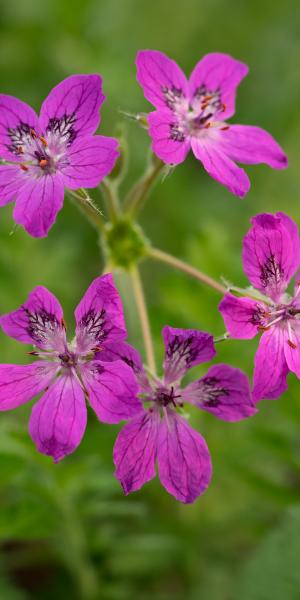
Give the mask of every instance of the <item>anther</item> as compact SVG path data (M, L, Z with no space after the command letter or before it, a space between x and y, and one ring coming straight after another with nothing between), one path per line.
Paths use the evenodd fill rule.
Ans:
M229 126L225 126L221 128L221 131L225 131L229 129L231 127Z
M211 127L211 123L209 122L205 124L204 127L206 129L210 128Z
M29 355L33 356L37 356L40 354L36 351L31 351L26 353Z
M43 136L39 136L39 140L41 141L44 146L44 147L48 147L48 144L46 140Z
M259 325L258 327L258 331L264 331L262 332L270 330L270 327L266 326Z
M41 168L45 168L48 164L48 160L44 159L43 159L39 161L39 164Z
M36 139L37 137L37 135L34 129L30 129L30 134L33 139Z
M288 339L287 342L289 346L293 349L296 349L297 347L297 345L292 342L292 341Z
M22 170L26 172L29 170L27 166L23 164L18 165L20 166L21 170Z
M225 112L226 108L226 104L225 103L221 103L222 112Z
M67 328L66 323L63 317L61 320L61 324L64 329L66 330Z
M23 148L22 146L18 146L16 149L16 153L19 154L23 154L24 152Z

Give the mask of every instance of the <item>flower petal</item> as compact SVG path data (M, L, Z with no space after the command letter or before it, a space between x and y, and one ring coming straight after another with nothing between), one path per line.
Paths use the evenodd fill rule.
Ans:
M10 365L6 364L0 365L0 411L13 409L29 401L45 389L50 383L55 376L58 368L54 363L43 361L39 361L32 364L26 365Z
M39 452L52 457L57 462L75 450L81 442L86 427L87 417L87 411L85 401L84 394L79 384L70 374L66 374L59 377L42 397L34 406L32 410L29 426L30 434Z
M139 354L135 348L125 342L120 341L106 345L104 349L99 352L95 355L95 359L102 361L110 361L121 360L127 364L133 370L143 392L152 390L150 385Z
M123 340L127 335L122 305L119 293L116 288L111 274L106 274L95 279L89 287L75 311L76 322L77 324L76 331L77 347L80 352L84 352L98 347L102 347L108 343Z
M262 399L278 399L287 388L287 383L286 379L288 372L288 368L284 350L286 342L285 333L283 329L274 326L263 334L260 340L259 346L255 358L254 380L253 387L253 399L256 402Z
M57 214L62 207L64 198L64 189L62 179L58 173L54 175L44 175L38 179L31 179L27 177L27 181L20 191L18 195L13 215L16 222L24 227L24 228L31 236L39 238L47 236L49 230L55 222Z
M222 150L217 138L215 140L212 133L207 130L206 136L199 138L195 137L191 138L191 144L195 157L199 159L210 176L226 187L230 192L239 197L242 198L246 195L250 188L250 182L248 177L244 170L236 165Z
M264 163L275 169L282 169L288 167L288 162L287 157L280 146L268 132L258 127L239 125L230 125L229 129L219 130L219 138L222 149L226 155L233 160L239 162L246 164L253 164Z
M188 385L182 392L182 398L187 401L225 421L231 422L238 421L251 416L257 412L252 399L248 379L244 372L236 368L223 364L218 364L211 367L205 376L198 380Z
M137 80L143 89L144 95L148 101L158 108L174 110L177 104L182 102L187 95L188 87L186 77L176 62L171 59L161 52L150 50L142 50L138 52L136 59L137 73Z
M258 328L260 324L259 316L263 309L263 304L246 297L238 298L227 292L218 307L222 315L226 327L231 337L238 339L252 339L258 332Z
M170 112L164 111L157 111L151 113L148 115L149 133L152 139L152 150L161 160L167 164L178 164L184 161L190 149L190 141L178 124L177 117Z
M219 92L221 101L224 105L223 110L218 115L218 119L228 119L235 113L235 102L236 88L242 80L248 73L248 67L243 63L233 58L227 54L217 53L206 54L196 65L190 77L189 82L190 95L191 100L202 86L209 93Z
M186 371L192 367L212 359L216 353L213 341L213 336L205 332L196 330L180 329L165 326L162 331L165 348L164 371L164 380L167 385L179 379L184 375Z
M102 81L100 75L73 75L67 78L54 87L42 105L40 116L40 127L45 134L58 128L64 135L67 133L69 140L73 141L79 137L94 133L100 122L99 109L105 98L102 92Z
M299 321L293 320L290 330L286 329L281 333L282 339L282 346L284 351L284 355L286 360L288 369L295 373L298 378L300 378L300 325Z
M218 118L226 119L232 116L235 111L235 103L236 89L240 82L248 73L248 67L243 63L234 59L230 55L219 53L211 53L203 57L196 65L190 77L189 82L190 97L193 98L197 92L197 90L203 86L208 93L220 92L222 104L224 104L223 111L218 114Z
M11 337L23 343L35 345L46 350L53 349L64 352L66 340L62 308L56 297L43 286L37 286L29 295L25 303L17 310L0 317L0 324L4 332Z
M111 362L103 362L94 360L87 363L82 367L81 372L85 387L87 391L90 403L98 418L102 421L108 423L119 423L121 420L130 418L140 412L142 405L137 396L139 388L133 370L122 361L118 360Z
M17 195L22 187L26 181L24 175L19 167L14 165L0 165L0 206L3 206L12 201L16 200Z
M17 148L21 148L30 134L30 129L39 132L38 118L34 110L28 105L15 97L3 94L0 94L0 156L8 160L22 161L22 157Z
M157 411L144 411L139 414L123 427L118 436L113 451L113 458L116 469L114 474L120 482L126 495L141 488L147 482L154 478L155 474L155 464L160 417Z
M92 136L94 137L81 138L73 143L68 152L68 164L60 168L63 178L64 185L71 189L76 189L80 187L92 188L97 186L103 178L109 174L113 168L119 154L117 150L118 144L118 140L109 137L99 136Z
M192 503L205 491L211 480L212 468L210 456L206 443L200 434L192 429L185 420L174 413L170 411L168 414L168 419L164 418L160 426L159 434L157 455L159 475L161 482L167 491L174 496L178 500L185 503Z
M244 238L243 245L243 263L245 272L253 286L271 297L274 301L278 301L282 293L286 288L291 278L295 273L300 263L300 240L296 224L286 215L282 213L270 214L266 213L257 215L251 219L252 226Z

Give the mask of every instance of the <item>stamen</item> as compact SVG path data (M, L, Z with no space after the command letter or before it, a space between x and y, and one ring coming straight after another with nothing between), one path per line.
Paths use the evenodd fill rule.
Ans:
M259 325L257 329L259 330L257 331L268 331L270 328L270 326L265 326Z
M64 329L66 330L67 328L66 323L63 317L61 320L61 324Z
M22 146L18 146L16 149L16 153L19 154L23 154L24 152L23 148Z
M39 164L42 169L46 167L48 164L48 160L44 159L41 159L39 162Z
M19 166L20 166L21 170L25 171L25 172L29 170L27 166L26 165L21 163Z
M36 139L37 137L37 135L34 129L30 129L30 134L33 139Z
M288 344L292 349L296 349L297 347L297 345L293 343L289 338L287 342Z
M43 136L39 136L39 140L41 141L44 146L44 147L48 147L48 144L46 140Z
M229 126L225 126L219 129L221 129L221 131L224 131L229 130L230 126L228 125Z
M226 108L227 108L225 103L221 103L222 112L225 112Z
M204 127L205 129L209 129L211 127L211 123L209 121Z

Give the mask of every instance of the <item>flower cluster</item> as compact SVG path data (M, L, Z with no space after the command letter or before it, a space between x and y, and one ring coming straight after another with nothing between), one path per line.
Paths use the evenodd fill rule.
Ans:
M135 116L148 128L155 159L121 204L117 192L124 162L122 144L116 139L95 134L100 121L99 111L104 99L100 75L72 75L55 87L43 103L39 117L30 106L11 96L0 94L0 206L15 202L13 214L15 220L33 237L46 237L63 204L65 190L74 196L103 238L109 263L128 270L141 322L148 364L144 366L138 351L126 342L127 334L121 299L108 269L90 285L75 311L76 327L74 341L68 342L62 308L54 295L43 286L36 287L18 310L0 316L0 326L7 335L34 348L29 354L36 359L29 365L0 364L0 411L12 410L40 395L31 412L29 431L37 450L58 462L77 448L83 437L87 421L87 400L100 421L111 424L127 421L117 438L113 453L116 475L126 494L139 489L155 476L156 462L160 479L165 489L179 501L190 503L205 491L211 480L211 459L205 440L187 422L186 405L192 405L230 423L255 415L256 403L263 398L278 398L285 389L288 371L293 371L300 379L300 280L291 296L285 290L300 266L300 240L296 224L284 213L258 215L252 219L252 227L244 239L243 259L245 272L255 289L226 288L182 261L150 246L132 217L164 165L177 165L183 162L190 149L211 176L239 197L244 197L250 186L247 174L236 162L248 164L265 163L276 170L287 167L287 156L269 133L257 127L231 124L227 121L234 115L236 88L248 72L247 66L225 54L208 54L199 61L188 80L174 61L159 51L143 50L137 54L137 77L146 98L157 109L147 115ZM216 353L213 335L196 329L162 328L165 351L162 377L156 375L150 328L137 263L144 256L162 260L184 271L225 294L219 308L224 318L228 337L249 339L262 332L259 349L256 356L253 391L244 372L227 364L213 364L203 376L188 384L182 381L188 370L214 358ZM106 223L84 189L97 187L105 177L102 187L112 222Z

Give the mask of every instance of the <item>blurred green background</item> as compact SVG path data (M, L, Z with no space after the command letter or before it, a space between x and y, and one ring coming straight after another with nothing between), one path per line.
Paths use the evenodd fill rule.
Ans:
M166 493L157 480L126 499L113 477L112 450L118 427L101 425L90 411L86 435L77 452L55 467L48 458L37 453L26 431L30 405L0 416L0 600L11 600L69 598L115 600L283 600L300 600L300 383L291 374L289 390L278 402L261 402L259 415L241 424L225 424L208 414L192 412L191 422L206 438L213 458L214 474L210 489L192 506L182 506ZM287 171L272 171L263 165L247 168L253 187L242 202L210 178L192 156L154 189L140 220L152 243L182 258L218 279L222 274L237 285L246 285L241 262L241 241L249 226L249 217L258 212L284 210L300 224L299 186L300 182L300 17L298 0L254 0L247 2L236 0L122 0L1 0L0 5L0 69L1 91L21 98L38 108L53 85L72 73L102 73L107 100L102 111L101 133L111 135L121 118L119 110L146 111L150 108L135 80L134 56L139 48L156 48L169 54L189 73L203 54L213 51L227 52L250 65L250 73L239 89L235 122L262 126L271 132L286 150L291 164ZM35 285L44 284L61 299L71 333L73 326L73 310L87 286L101 269L96 233L68 199L47 239L33 240L22 229L14 229L10 206L0 210L0 312L16 309ZM165 267L145 261L142 267L158 360L162 357L160 332L163 325L203 328L219 336L225 330L217 310L219 294ZM129 121L128 127L131 161L125 188L143 171L149 144L147 133ZM257 342L230 341L219 345L218 361L228 361L252 374L253 359ZM117 274L116 278L124 300L130 340L143 352L139 327L125 275ZM1 362L27 362L26 348L0 334ZM97 190L92 197L101 203Z

